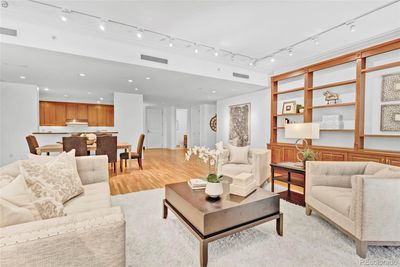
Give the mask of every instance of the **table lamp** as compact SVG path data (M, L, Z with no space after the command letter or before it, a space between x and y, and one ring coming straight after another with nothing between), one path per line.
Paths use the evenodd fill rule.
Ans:
M298 151L297 155L297 159L300 161L305 161L299 157L299 155L303 155L303 153L307 148L308 150L308 144L306 140L307 139L319 139L320 129L320 127L318 123L294 123L292 124L286 124L285 127L285 138L292 139L297 139L295 143L296 147ZM299 148L300 143L302 145L303 149Z

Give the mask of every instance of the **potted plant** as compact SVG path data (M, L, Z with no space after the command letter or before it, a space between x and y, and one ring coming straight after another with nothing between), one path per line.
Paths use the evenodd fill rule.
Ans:
M220 142L216 144L216 149L211 149L204 147L200 147L196 146L193 148L189 148L185 155L185 160L189 161L192 155L196 155L206 163L208 164L209 168L209 173L207 177L207 183L206 187L205 192L209 197L214 198L218 198L223 192L223 188L221 182L222 176L217 177L216 170L216 166L218 166L218 162L223 153L223 144L224 143Z
M304 150L300 152L300 156L301 155L299 159L302 163L303 161L303 167L307 166L306 165L306 161L312 161L317 159L315 152L313 151L309 148L305 148Z

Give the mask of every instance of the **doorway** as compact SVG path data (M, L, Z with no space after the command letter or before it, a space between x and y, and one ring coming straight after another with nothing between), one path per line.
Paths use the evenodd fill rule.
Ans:
M163 148L163 112L161 108L146 108L146 148Z

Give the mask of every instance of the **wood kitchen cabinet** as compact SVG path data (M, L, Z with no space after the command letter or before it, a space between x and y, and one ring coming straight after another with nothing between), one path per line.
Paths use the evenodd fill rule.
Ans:
M66 103L66 119L69 120L88 120L88 106L87 104L73 103Z
M58 102L44 101L40 101L39 108L40 106L40 126L65 126L66 120L73 120L88 121L88 126L103 126L114 127L114 109L113 105L106 105L92 104L78 103Z
M40 125L43 126L65 126L66 116L66 103L58 102L40 102Z

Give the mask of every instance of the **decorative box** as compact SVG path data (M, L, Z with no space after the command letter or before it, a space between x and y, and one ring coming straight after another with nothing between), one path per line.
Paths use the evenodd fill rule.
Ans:
M231 184L230 187L230 194L237 195L244 197L248 196L251 193L255 190L256 190L257 186L256 181L253 179L249 184L245 186L241 186L236 184Z

